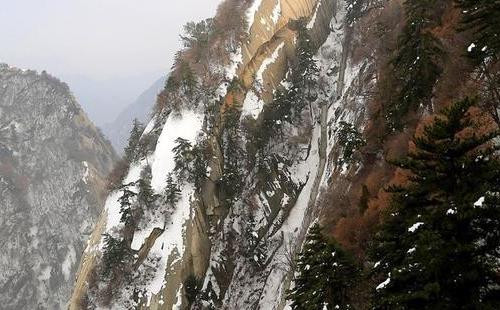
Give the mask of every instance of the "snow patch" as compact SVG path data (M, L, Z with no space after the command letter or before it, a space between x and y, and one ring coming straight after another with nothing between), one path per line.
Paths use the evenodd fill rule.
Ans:
M451 208L447 210L446 214L448 215L452 215L457 213L457 211L458 210L454 209Z
M257 119L263 108L264 104L262 100L251 90L247 92L245 99L243 103L242 112L242 117L247 116L245 115L250 115L255 119Z
M247 32L249 32L254 22L255 16L262 2L262 0L254 0L252 4L248 9L245 15L246 15L247 24L248 28L247 27Z
M307 29L312 29L314 26L316 22L318 12L320 5L321 7L322 2L320 0L316 6L315 11L312 18L311 19L307 25Z
M272 12L271 19L275 25L278 22L279 18L280 17L282 13L281 8L281 0L277 0L276 4Z
M376 289L377 290L379 290L385 288L390 282L390 274L389 272L388 278L377 286Z
M416 231L420 226L424 224L423 222L418 222L414 224L409 228L408 227L408 232L412 232L412 233Z
M270 58L266 58L262 63L259 69L256 73L256 77L255 80L262 85L263 85L263 74L266 70L268 66L274 63L277 59L281 50L282 50L285 44L285 42L281 42L275 49L272 54Z
M173 149L176 145L175 140L178 138L183 138L194 144L197 136L202 127L203 121L203 115L192 111L184 111L180 117L171 113L168 118L163 128L154 153L151 166L152 174L151 186L158 194L164 188L168 174L172 172L175 166Z
M482 207L485 200L485 197L484 196L480 197L474 204L474 207Z
M183 286L182 283L177 291L176 296L176 305L175 303L172 307L172 310L181 310L182 302L182 290Z

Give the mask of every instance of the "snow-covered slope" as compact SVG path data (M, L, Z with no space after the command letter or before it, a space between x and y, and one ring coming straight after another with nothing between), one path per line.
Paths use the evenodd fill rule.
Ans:
M44 72L40 74L33 71L18 69L0 63L0 271L0 309L65 309L77 267L86 240L102 207L105 183L104 177L110 170L116 157L111 146L88 119L65 84Z
M72 309L102 305L103 296L111 296L104 306L114 308L169 309L282 309L286 306L285 293L291 285L294 255L300 248L308 228L318 214L317 199L329 179L341 170L330 156L335 156L335 136L330 133L342 119L358 124L364 116L363 102L356 98L357 83L367 71L368 63L353 65L349 59L348 28L345 21L345 2L338 0L258 0L239 7L242 21L237 27L214 38L215 44L201 54L213 55L206 67L191 59L198 54L191 50L180 54L185 74L186 62L196 76L197 89L181 87L166 90L158 105L160 109L148 125L141 139L155 146L133 162L121 188L110 195L102 219L95 229L82 262L71 304ZM311 45L319 70L315 95L294 119L273 119L273 102L278 96L278 90L289 90L294 61L298 56L298 41ZM160 203L155 210L144 211L144 217L151 219L145 224L127 225L123 223L119 200L127 190L139 194L138 182L150 168L151 172L150 184L157 195L164 195L171 172L182 193L166 218L152 215L166 207ZM114 286L112 278L102 276L103 260L108 250L101 235L107 233L125 242L133 255L127 268L131 277ZM202 177L183 180L176 174L176 157L173 151L178 136L191 142L192 149L201 149L201 155L190 155L187 160ZM266 129L278 127L276 134L266 137ZM133 198L133 208L142 208L139 199ZM299 34L300 23L304 23L305 34ZM130 230L134 233L129 242L126 236ZM229 7L238 1L227 1ZM302 41L301 35L311 39Z

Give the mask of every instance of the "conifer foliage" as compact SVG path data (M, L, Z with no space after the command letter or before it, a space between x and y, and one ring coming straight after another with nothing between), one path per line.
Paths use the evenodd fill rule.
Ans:
M359 271L354 262L353 258L341 249L339 245L326 239L321 232L321 228L318 224L314 224L310 229L302 250L297 261L298 276L294 279L295 286L289 293L288 298L292 301L291 305L292 309L308 310L327 309L350 309L351 307L347 292L356 282Z
M125 158L130 162L131 162L135 161L137 148L139 144L141 136L144 130L144 126L141 122L136 119L134 119L133 124L133 128L131 129L130 136L128 140L128 144L125 148L124 153L125 151Z
M498 136L498 131L481 135L464 135L473 124L467 111L476 101L465 99L444 110L443 115L436 118L433 123L425 128L423 135L414 139L416 149L405 158L394 163L399 167L410 171L410 185L389 188L395 195L384 223L374 242L371 254L380 281L375 290L373 303L376 309L498 309L500 281L498 273L500 255L499 248L500 207L499 203L500 165L496 148L490 145L491 139Z
M466 30L472 29L473 37L473 41L469 47L468 51L472 57L477 59L482 60L488 57L494 57L498 58L500 55L500 2L495 0L456 0L457 4L461 8L463 16L463 29Z
M402 33L399 38L398 49L391 63L394 69L393 71L396 85L396 93L386 110L386 122L389 130L402 130L404 117L409 111L417 108L421 105L426 105L431 98L434 85L441 73L441 69L439 63L443 55L440 43L429 29L438 23L438 6L441 1L427 0L408 0L404 3L406 14L406 23Z

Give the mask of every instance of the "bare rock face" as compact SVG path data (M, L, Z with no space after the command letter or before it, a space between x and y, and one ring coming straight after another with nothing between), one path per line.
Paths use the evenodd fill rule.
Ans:
M308 228L319 213L317 201L320 194L334 174L342 170L332 156L339 147L332 132L342 120L358 124L364 123L364 104L357 96L359 82L370 67L370 63L356 64L349 60L348 25L345 19L346 2L338 0L256 0L238 7L244 1L225 1L243 11L242 36L237 31L217 31L224 36L212 38L214 44L201 51L193 49L179 56L182 72L192 72L199 87L186 93L181 81L168 82L165 105L159 104L153 117L140 138L146 147L138 148L139 155L132 161L121 187L109 195L102 217L94 230L82 259L69 309L94 309L107 297L106 307L118 309L283 309L286 305L286 294L293 276L293 258L301 246ZM290 88L289 77L294 69L293 63L300 55L298 43L305 38L311 45L311 56L318 65L316 94L294 119L278 119L283 115L272 110L277 91ZM140 209L147 224L130 225L121 221L120 198L128 191L139 194L138 181L148 182L157 195L165 195L167 175L173 175L181 191L180 197L166 212L169 216L167 221L153 213L167 207L159 202L153 211L136 199L129 201L133 208ZM174 153L177 137L204 149L202 163L197 171L202 175L199 182L186 181L175 176L176 157ZM124 277L102 275L102 262L107 250L103 245L104 232L123 242L132 254L122 268L129 274ZM279 126L275 134L266 137L266 126ZM211 55L206 66L195 55ZM142 177L144 171L151 171L151 179L145 181ZM127 241L124 236L132 231L134 236ZM230 113L237 113L231 126ZM263 145L259 142L262 137L269 140ZM224 24L219 15L216 25ZM239 180L226 179L237 174ZM245 156L236 157L241 149Z
M64 309L70 294L76 268L86 241L101 210L105 193L105 177L117 158L110 144L90 121L80 107L66 85L48 74L14 68L0 63L0 271L0 309Z

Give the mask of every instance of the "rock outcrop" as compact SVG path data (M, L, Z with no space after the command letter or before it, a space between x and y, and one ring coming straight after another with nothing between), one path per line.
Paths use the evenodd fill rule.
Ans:
M116 156L110 144L89 120L74 98L66 84L44 72L17 69L0 63L0 271L0 309L64 309L67 305L79 260L86 241L102 208L106 185L105 177L112 167Z

